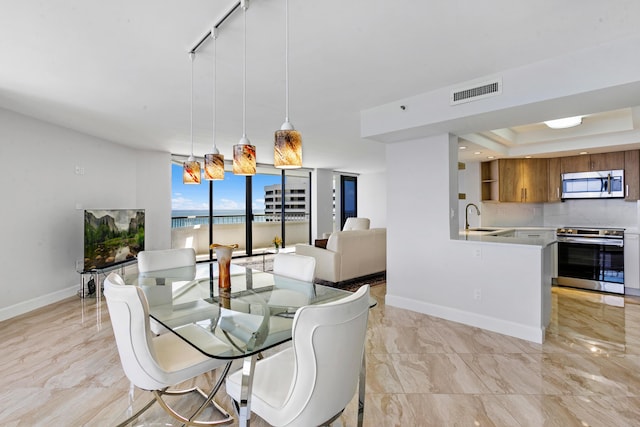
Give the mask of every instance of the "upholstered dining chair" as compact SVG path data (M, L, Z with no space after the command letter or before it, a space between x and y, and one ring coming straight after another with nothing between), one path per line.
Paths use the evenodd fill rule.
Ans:
M182 267L193 267L195 275L196 255L194 248L175 248L177 249L153 250L142 251L137 254L138 263L138 271L141 273L146 273ZM151 305L158 304L162 300L169 299L164 303L171 303L172 298L170 286L166 287L156 287L154 278L140 279L140 284L146 295ZM150 326L152 331L156 334L162 334L169 331L153 319L150 319ZM150 286L146 286L147 281L153 282Z
M287 253L279 253L274 256L273 272L276 276L274 278L274 286L269 299L269 305L294 308L308 304L309 299L313 294L313 283L315 276L315 268L316 262L315 258L307 256ZM293 281L286 280L286 278L296 279L307 283L303 284Z
M311 426L326 425L337 419L354 395L357 388L363 360L369 305L369 286L365 285L352 295L338 301L320 305L304 306L297 311L293 323L293 338L291 347L256 362L253 377L250 406L250 410L274 426ZM227 394L237 403L241 397L242 371L237 371L226 379Z
M122 367L129 380L136 386L144 390L152 391L155 399L119 426L125 426L137 418L156 401L174 418L187 425L219 425L231 422L233 418L212 399L224 380L231 364L224 360L207 357L174 334L168 333L156 336L151 333L149 325L149 312L145 295L139 287L125 284L121 276L112 272L104 281L104 292ZM196 391L205 397L205 401L194 414L188 417L179 414L164 401L163 395L181 395ZM168 390L170 387L221 367L224 367L219 379L208 396L198 387L185 390ZM231 347L204 329L195 324L188 324L183 332L192 335L206 335L213 351L223 354L227 351L231 352ZM210 403L225 417L221 420L209 421L194 421Z
M309 256L299 255L292 253L279 253L275 255L273 263L273 273L277 275L288 277L308 282L313 282L315 275L315 270L316 262L315 258Z
M137 254L138 264L138 271L142 273L147 272L190 266L195 266L196 262L196 256L194 248L178 248L176 249L154 250L142 251Z

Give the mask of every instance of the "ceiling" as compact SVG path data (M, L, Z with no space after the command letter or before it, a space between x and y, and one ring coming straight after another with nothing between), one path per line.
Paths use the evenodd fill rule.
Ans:
M290 1L290 121L303 133L305 166L364 173L384 170L384 144L360 138L360 111L379 105L609 41L639 34L640 3L634 0L601 2L592 0L517 2L510 0L466 0L326 1L298 0ZM233 4L235 0L102 0L0 0L0 107L132 147L189 155L190 151L190 61L187 53ZM246 130L261 163L273 163L273 132L281 126L285 115L284 0L253 0L247 13L247 65ZM226 158L242 135L243 12L236 12L221 25L216 46L217 75L215 141ZM510 156L521 153L524 146L537 155L563 152L544 125L515 123L513 128L466 135L461 143L470 147L460 156ZM210 150L213 131L213 41L207 40L194 60L194 155L201 156ZM633 119L636 108L585 116L583 126L562 132L567 139L570 132L586 132L587 128L612 129L613 122Z
M556 157L627 150L640 148L640 107L630 107L616 110L583 115L579 125L562 129L553 129L542 122L515 126L506 128L461 135L459 139L459 161L482 161L510 157ZM621 135L631 135L624 138L613 138Z

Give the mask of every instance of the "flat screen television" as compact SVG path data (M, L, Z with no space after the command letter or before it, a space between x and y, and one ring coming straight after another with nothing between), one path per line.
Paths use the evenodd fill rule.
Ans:
M84 271L90 271L107 268L137 258L138 252L144 250L145 236L145 211L141 209L95 209L84 211Z

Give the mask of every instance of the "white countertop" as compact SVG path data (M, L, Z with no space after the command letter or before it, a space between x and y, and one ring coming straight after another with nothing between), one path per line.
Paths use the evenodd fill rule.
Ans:
M514 244L546 247L556 242L555 228L545 227L478 227L467 230L460 230L459 235L459 240L466 241L489 243ZM530 237L526 236L520 237L515 237L516 231L553 231L553 233L548 233L539 237Z

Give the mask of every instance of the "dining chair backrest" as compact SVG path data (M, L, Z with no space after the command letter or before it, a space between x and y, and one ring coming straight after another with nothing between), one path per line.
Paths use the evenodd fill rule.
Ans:
M155 398L166 412L177 420L184 422L188 419L174 410L163 398L164 394L182 395L194 391L206 397L205 404L209 404L222 383L220 379L208 396L197 387L184 390L166 390L169 388L225 365L224 377L230 366L229 361L206 356L176 334L171 333L155 336L150 332L149 307L144 293L138 286L126 285L122 277L112 272L104 281L104 293L122 367L128 379L138 388L152 392ZM207 342L207 349L218 354L231 355L232 347L216 337L204 328L191 322L177 328L186 336L192 337L197 342ZM193 421L190 425L216 425L230 423L233 419L225 410L213 404L226 419L219 421ZM136 419L139 413L129 419ZM128 421L119 425L129 425Z
M138 260L138 271L142 273L146 272L169 269L181 267L194 266L196 263L196 256L194 248L178 248L176 249L140 251L137 256Z
M313 282L315 275L316 259L313 257L288 253L279 253L275 255L273 265L273 273L277 275L283 276L307 282Z
M296 314L293 326L294 377L284 406L280 411L286 416L290 416L289 425L317 425L343 410L353 397L357 388L364 350L369 307L369 285L363 285L352 295L336 302L319 305L311 305L300 308Z
M126 285L121 277L117 273L112 273L104 280L104 292L122 366L126 375L137 387L147 390L156 390L167 386L166 382L161 380L164 376L164 373L156 361L156 356L152 342L152 335L149 324L149 312L145 295L139 287Z

